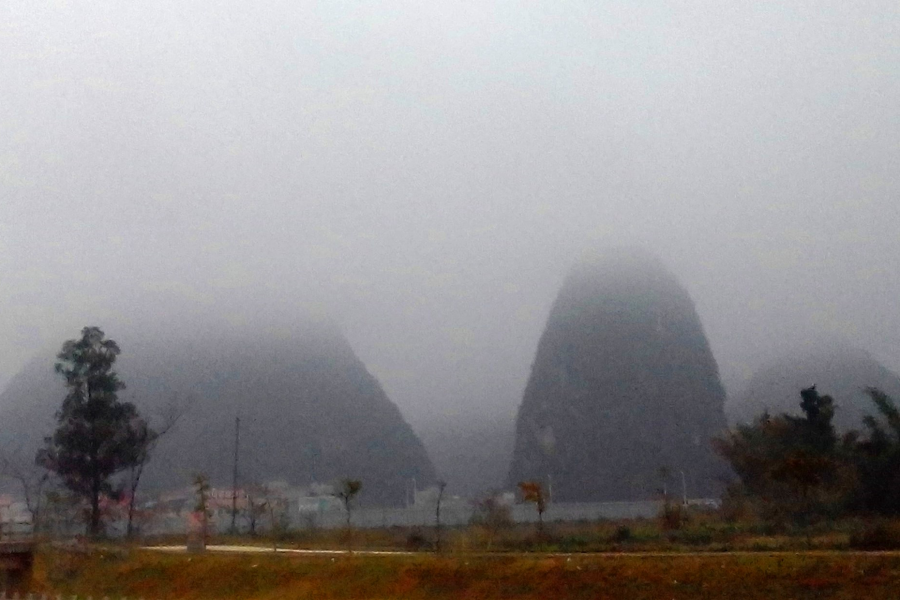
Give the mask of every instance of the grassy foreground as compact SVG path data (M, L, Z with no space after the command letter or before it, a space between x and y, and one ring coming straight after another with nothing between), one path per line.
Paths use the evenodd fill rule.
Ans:
M35 575L35 592L115 598L124 596L149 600L196 599L351 599L536 598L866 598L900 598L900 554L823 553L819 554L785 554L627 555L600 556L482 555L340 556L336 557L255 555L177 555L135 550L97 548L83 553L46 549L38 556Z

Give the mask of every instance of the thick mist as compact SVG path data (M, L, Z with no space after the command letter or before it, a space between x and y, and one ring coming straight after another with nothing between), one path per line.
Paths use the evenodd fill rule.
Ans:
M549 309L568 269L586 250L624 244L642 246L660 256L692 296L727 385L738 386L769 353L825 336L843 338L900 371L900 235L900 6L895 2L649 2L464 2L442 7L415 2L127 2L10 0L0 4L0 386L42 348L56 348L87 324L101 325L114 340L117 330L190 333L195 323L256 325L263 335L302 314L328 315L414 426L443 416L515 414Z

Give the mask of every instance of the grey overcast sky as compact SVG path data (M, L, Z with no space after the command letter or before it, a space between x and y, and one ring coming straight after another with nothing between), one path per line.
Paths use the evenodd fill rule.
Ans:
M727 382L738 383L765 354L821 334L844 337L900 371L900 2L892 1L575 1L198 1L0 0L0 386L40 349L57 347L86 324L103 325L112 337L130 323L161 333L207 313L229 322L275 325L302 309L331 314L359 355L414 424L436 414L515 411L549 307L568 267L587 249L622 244L639 244L660 255L693 296Z

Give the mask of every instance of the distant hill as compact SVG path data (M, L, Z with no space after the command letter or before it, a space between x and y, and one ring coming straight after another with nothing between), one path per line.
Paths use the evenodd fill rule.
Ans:
M711 449L710 439L725 427L723 408L725 396L716 365L692 301L685 290L655 257L622 249L577 264L566 279L553 306L539 346L517 419L515 446L508 484L532 478L546 483L556 500L575 501L651 498L663 484L659 469L666 466L672 475L667 484L674 488L683 471L690 496L706 495L718 488L717 478L727 471Z
M515 421L513 415L506 419L498 417L461 416L456 418L445 418L422 424L417 430L433 461L440 477L448 483L448 491L453 494L475 499L482 497L505 486L514 442Z
M836 406L834 423L841 430L862 429L862 419L867 414L877 414L874 406L863 390L868 386L877 387L900 402L900 377L882 365L864 351L842 343L828 343L812 349L806 349L780 356L768 362L755 372L747 384L726 403L726 414L730 423L749 422L767 410L772 414L785 412L800 416L800 390L815 384L819 392L833 396Z
M241 417L240 479L245 482L281 479L297 484L351 477L364 481L360 501L367 505L399 505L404 502L409 481L415 477L421 486L432 482L436 474L423 446L376 380L354 354L346 340L332 326L312 325L259 333L246 327L193 338L176 334L164 339L133 336L115 338L123 350L116 369L128 387L120 396L135 403L150 420L175 398L189 408L175 429L162 441L145 474L147 488L184 487L195 472L207 472L215 486L229 486L231 479L236 415ZM54 430L54 415L65 393L61 379L53 373L54 357L50 355L37 358L12 379L0 398L0 446L7 452L17 451L23 457L33 456L43 436Z

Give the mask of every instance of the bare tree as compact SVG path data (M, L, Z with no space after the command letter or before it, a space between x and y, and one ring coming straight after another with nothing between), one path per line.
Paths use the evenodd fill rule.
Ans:
M441 506L443 496L447 483L443 480L438 480L437 485L438 493L436 498L435 515L435 532L436 534L435 549L438 554L441 550L442 538Z
M478 525L484 528L488 535L487 549L489 550L492 546L494 539L501 530L511 527L513 523L510 507L503 502L494 491L482 499L474 502L470 523L474 525Z
M283 496L275 494L267 485L263 487L265 495L265 506L268 511L270 523L273 547L273 551L277 553L277 546L279 538L287 528L284 519L286 515L286 502Z
M45 491L41 513L41 527L43 531L54 534L71 535L79 524L83 524L84 515L87 508L86 503L82 497L64 488L58 489L49 489Z
M30 461L24 461L18 453L12 454L0 453L0 475L16 480L22 488L26 506L31 517L33 533L39 532L41 523L41 515L44 504L44 493L46 486L50 483L51 472Z
M176 396L161 410L161 424L159 429L155 430L149 428L145 422L140 423L132 428L136 438L134 443L135 455L129 470L128 488L129 492L129 498L126 535L131 538L134 532L133 525L137 491L144 469L160 439L173 429L182 416L187 412L187 406L178 403Z
M345 479L340 482L337 490L333 492L333 496L341 500L345 510L346 518L346 524L348 528L351 526L351 519L352 501L359 492L362 486L361 481L357 480Z
M196 540L198 549L205 549L209 533L209 521L212 515L210 508L209 501L210 485L208 476L202 473L198 473L194 477L193 483L195 491L197 495L197 503L195 506L195 513L199 519L199 539Z
M340 500L344 506L346 517L346 526L348 545L348 551L352 552L352 529L351 520L352 502L356 495L360 492L362 485L360 480L344 479L338 484L338 488L334 491L332 495Z
M245 493L247 502L245 512L249 528L249 534L255 537L257 534L257 527L261 518L266 514L268 498L268 489L264 486L256 484L247 485Z

